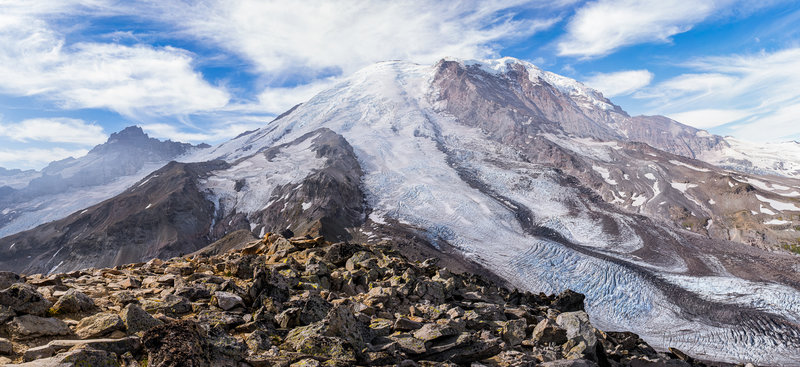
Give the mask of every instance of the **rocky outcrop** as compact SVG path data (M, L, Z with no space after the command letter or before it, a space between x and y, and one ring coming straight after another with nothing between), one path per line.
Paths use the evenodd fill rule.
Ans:
M452 273L432 260L409 262L388 242L372 245L330 243L318 238L285 238L271 233L266 238L235 246L243 249L210 256L198 254L166 261L157 260L107 269L83 270L57 276L27 278L33 284L17 284L10 288L25 292L27 299L42 299L75 312L46 312L48 317L29 315L39 309L15 307L13 320L0 331L0 359L26 366L49 366L117 365L128 366L312 366L392 365L419 366L447 365L530 366L540 364L558 366L668 365L673 366L704 365L679 351L659 354L632 333L605 333L594 328L583 309L582 295L569 291L556 296L524 293L499 287L475 275ZM89 298L93 307L81 307L69 300ZM16 298L3 298L3 306L15 305ZM131 278L140 286L123 286Z

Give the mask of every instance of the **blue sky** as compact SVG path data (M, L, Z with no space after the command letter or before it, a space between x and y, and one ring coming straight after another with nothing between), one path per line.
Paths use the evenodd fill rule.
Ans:
M400 59L431 64L446 56L465 58L518 57L598 89L631 114L663 114L687 124L744 140L767 142L800 139L800 1L682 0L512 1L316 1L208 0L202 1L30 0L0 0L0 166L8 168L41 168L50 161L84 154L111 133L136 123L152 136L182 141L216 143L267 123L271 118L362 67L381 60Z

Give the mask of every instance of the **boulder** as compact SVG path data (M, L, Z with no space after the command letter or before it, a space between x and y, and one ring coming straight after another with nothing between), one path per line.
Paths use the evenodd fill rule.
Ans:
M138 304L130 303L125 306L120 315L126 329L129 334L138 333L163 324L162 322L152 316L140 307Z
M53 311L58 314L73 314L93 311L97 309L94 302L90 297L83 293L82 293L75 289L70 289L64 294L58 300L52 307Z
M12 353L13 353L13 344L9 340L4 338L0 338L0 354L3 354L8 355Z
M566 290L561 293L555 297L551 303L551 307L561 312L567 312L584 311L584 303L585 295L575 292L571 290Z
M54 348L49 345L44 345L42 346L34 347L29 349L24 352L23 356L23 360L27 362L44 358L52 357L55 353Z
M13 337L17 339L25 339L46 336L59 336L71 334L71 330L63 321L53 318L47 318L31 315L25 315L13 318L9 325L9 329Z
M531 340L525 344L530 346L543 345L547 346L548 345L555 344L559 345L565 343L567 340L566 331L560 328L556 323L549 319L544 319L537 324L532 333Z
M557 360L543 363L538 366L545 367L597 367L598 365L594 362L590 360L582 359L563 359L561 360Z
M244 307L244 303L241 297L235 294L228 292L223 292L219 291L214 293L214 297L218 306L223 310L227 311L239 306Z
M67 352L58 354L52 357L40 359L30 362L19 364L9 364L8 367L81 367L85 366L100 367L118 367L119 363L115 355L109 353L101 350L87 349L78 349Z
M184 297L179 296L172 294L165 296L163 301L158 308L162 312L168 315L178 316L186 314L192 312L192 307L190 302Z
M46 345L50 347L57 353L72 349L76 349L84 347L97 350L100 350L119 355L129 352L138 354L141 349L141 343L138 337L133 336L117 339L98 339L76 340L53 340Z
M196 323L186 320L181 320L152 328L146 331L142 338L142 343L148 354L148 366L181 366L204 367L210 366L210 361L208 353L209 348L206 338L201 329Z
M0 292L0 306L5 306L19 314L27 314L39 316L44 316L53 304L49 301L31 285L23 283L16 283L5 289Z
M527 322L523 319L517 319L505 322L502 331L502 337L505 342L510 346L514 346L518 345L525 339L526 335Z
M459 331L455 328L448 325L428 323L429 324L424 324L421 328L413 332L414 337L425 342L431 341L441 337L455 335L459 334Z
M207 288L199 286L191 286L189 287L183 287L179 288L175 291L175 295L186 298L190 301L196 301L202 299L206 299L211 298L211 294Z
M284 342L285 347L295 351L315 355L321 354L338 360L355 360L357 355L365 346L362 333L362 326L347 306L343 305L335 305L323 320L301 327L297 327L290 331Z
M568 312L560 314L556 319L556 323L566 331L567 342L564 346L565 351L565 355L569 359L579 358L583 356L593 358L595 354L597 340L595 328L590 324L588 315L583 311L578 311L574 312Z
M9 287L13 284L20 282L20 277L18 274L6 271L0 271L0 290L3 290Z
M114 331L125 329L125 325L119 315L114 313L106 312L96 314L82 319L76 327L76 334L82 339L86 339L97 338L108 334Z

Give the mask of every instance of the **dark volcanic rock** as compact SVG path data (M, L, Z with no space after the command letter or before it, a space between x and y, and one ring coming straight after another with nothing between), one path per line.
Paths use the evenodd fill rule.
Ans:
M200 327L192 321L178 321L153 328L144 333L142 340L143 344L148 354L148 366L171 367L185 366L190 367L204 367L210 365L208 350L208 343Z
M20 314L44 315L53 304L49 301L32 286L24 283L17 283L12 285L8 288L0 291L0 306L5 306Z

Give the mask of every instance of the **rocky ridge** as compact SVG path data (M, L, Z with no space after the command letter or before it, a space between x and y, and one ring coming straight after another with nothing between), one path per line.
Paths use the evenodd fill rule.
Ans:
M212 257L199 253L166 261L158 260L103 269L87 269L64 274L22 276L4 271L0 278L0 364L15 363L20 366L308 366L392 365L411 366L454 365L491 366L674 366L705 365L674 349L666 353L656 351L634 334L625 332L605 332L595 329L583 309L583 295L568 290L554 297L502 288L476 275L455 273L436 265L436 260L410 262L388 242L371 245L326 242L321 238L300 237L290 238L268 233L263 239L240 244L236 249Z

